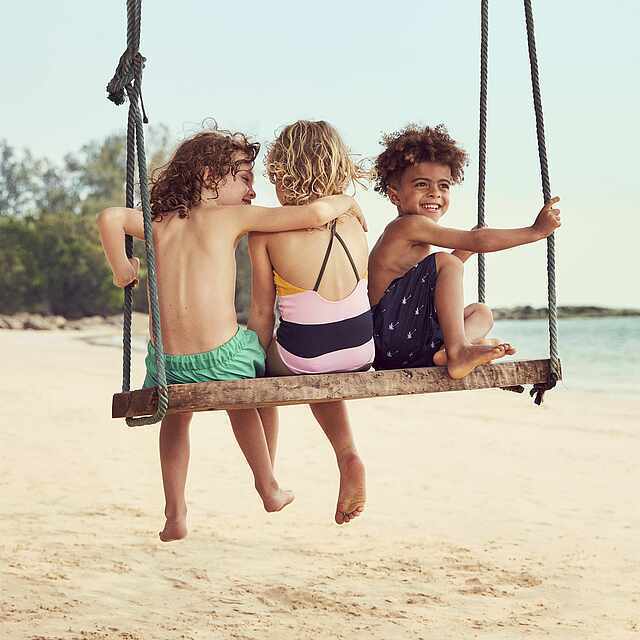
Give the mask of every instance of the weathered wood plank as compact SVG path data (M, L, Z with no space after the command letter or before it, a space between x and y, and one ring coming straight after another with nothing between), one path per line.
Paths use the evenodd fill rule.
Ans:
M389 396L504 387L545 382L549 374L549 360L533 360L498 363L479 367L462 380L451 380L444 367L437 367L351 373L344 373L251 379L228 382L210 382L169 386L169 414L175 413L312 403L341 399L345 400ZM145 389L124 393L118 393L113 396L112 418L133 417L153 414L157 399L155 389Z

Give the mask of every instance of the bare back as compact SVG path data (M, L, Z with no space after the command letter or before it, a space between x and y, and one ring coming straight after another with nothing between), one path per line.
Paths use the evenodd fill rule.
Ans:
M291 284L306 290L314 289L330 239L330 228L325 228L274 233L268 235L267 248L273 269L283 278ZM354 289L357 284L353 269L347 255L338 242L334 242L317 292L327 300L338 301L348 296ZM346 215L337 220L336 230L345 243L352 257L360 278L366 277L368 250L366 235L360 223L354 217Z
M191 211L188 218L181 218L175 213L163 214L163 220L153 223L162 332L165 352L169 354L190 354L208 351L224 343L234 336L237 330L237 322L235 308L235 279L236 273L235 252L237 228L229 219L228 209L197 207ZM211 216L217 217L213 229Z
M431 252L431 245L414 241L407 232L407 217L398 217L387 226L372 250L368 260L369 276L369 299L372 306L378 303L387 288L392 281L402 276Z

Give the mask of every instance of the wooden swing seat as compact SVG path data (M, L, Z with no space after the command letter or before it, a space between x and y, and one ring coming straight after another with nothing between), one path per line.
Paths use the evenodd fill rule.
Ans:
M169 385L169 403L167 414L219 410L241 409L379 397L494 388L502 388L543 383L548 381L550 374L550 361L546 359L515 361L479 366L463 379L454 380L449 377L445 367L435 367L362 372L307 375ZM157 404L157 389L149 388L114 394L112 405L112 418L136 417L153 415Z

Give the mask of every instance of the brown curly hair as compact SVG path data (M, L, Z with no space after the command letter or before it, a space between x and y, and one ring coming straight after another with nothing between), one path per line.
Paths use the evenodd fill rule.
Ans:
M154 171L151 180L152 185L150 195L152 213L154 220L161 220L163 213L177 211L182 218L188 217L189 210L201 203L201 191L203 187L210 189L218 196L218 186L230 173L233 177L241 164L246 163L253 165L260 149L260 143L250 141L244 133L233 133L215 127L200 132L182 142L176 150L169 162ZM239 152L243 157L234 160Z
M355 187L366 174L358 162L354 162L349 150L334 127L324 121L313 121L299 120L285 127L268 149L265 161L266 170L269 180L281 190L286 205L302 205L325 196L341 194L351 185Z
M374 170L376 191L388 197L388 189L400 180L404 171L408 168L421 162L435 162L449 166L454 183L462 183L464 176L464 168L468 163L468 155L450 136L444 124L440 124L434 127L421 127L415 124L410 124L399 131L383 135L380 143L387 148L377 157Z

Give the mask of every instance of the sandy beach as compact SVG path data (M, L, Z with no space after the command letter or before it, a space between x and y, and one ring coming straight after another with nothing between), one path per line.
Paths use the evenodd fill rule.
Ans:
M131 430L110 418L110 395L119 389L122 363L119 349L86 344L86 332L0 331L0 345L4 366L0 390L2 517L0 521L0 636L6 640L296 639L541 638L640 638L640 399L558 391L549 395L543 408L535 407L529 398L499 391L469 392L351 402L350 412L368 473L368 506L363 516L342 528L332 523L339 478L329 446L307 407L283 408L277 472L282 485L296 491L296 501L280 514L264 514L224 412L199 414L194 419L189 483L190 535L185 541L165 545L158 540L163 504L157 449L157 426ZM133 372L138 384L143 378L142 354L135 354Z

